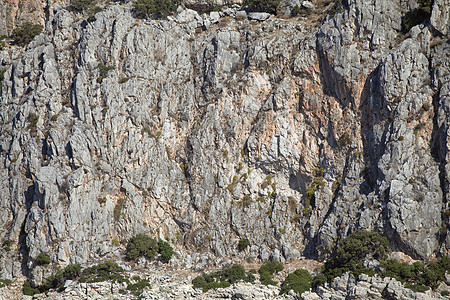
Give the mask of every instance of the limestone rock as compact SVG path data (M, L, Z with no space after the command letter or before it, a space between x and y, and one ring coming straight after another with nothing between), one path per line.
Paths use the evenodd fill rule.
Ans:
M447 35L449 31L450 27L450 9L447 1L445 0L436 0L434 2L431 14L430 22L433 27L443 35Z
M444 14L438 16L436 10L448 11L447 3L436 1L431 23L441 36L428 26L417 25L400 41L401 18L410 7L401 1L351 1L324 16L318 4L313 14L323 22L319 27L304 19L281 19L266 13L244 13L236 6L207 14L181 8L166 20L135 20L131 4L111 4L87 20L62 8L55 9L45 31L25 49L10 47L0 52L5 71L0 100L0 243L10 239L16 252L6 255L2 275L7 278L17 277L21 267L39 282L44 272L34 267L33 258L46 251L54 264L88 263L103 253L121 258L126 240L140 232L172 241L180 255L173 265L198 270L239 257L253 261L273 259L285 262L303 256L324 259L339 240L360 228L384 232L396 246L414 258L430 259L437 254L448 255L449 241L445 212L448 208L449 157L448 150L450 60ZM372 296L356 279L344 278L334 286L338 298L350 294ZM241 238L249 239L250 250L238 252L237 245ZM329 288L317 290L319 297L329 298ZM386 292L393 296L399 288L394 282ZM24 252L17 261L19 247Z

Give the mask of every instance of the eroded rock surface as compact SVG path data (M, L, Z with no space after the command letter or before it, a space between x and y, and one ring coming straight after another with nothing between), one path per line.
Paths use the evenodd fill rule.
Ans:
M447 4L436 0L431 25L423 24L413 27L405 37L400 33L402 16L416 4L400 1L350 1L330 14L314 9L316 23L304 17L292 19L255 18L236 7L201 15L191 10L184 10L163 20L138 20L133 17L131 4L112 4L87 21L62 8L57 8L44 33L34 39L22 54L9 48L0 53L9 67L4 75L0 101L0 240L12 240L11 252L3 251L2 275L8 279L31 270L31 278L38 284L45 276L46 268L35 268L33 260L40 252L49 253L52 261L59 264L78 263L85 264L102 254L119 257L123 254L125 240L141 232L170 240L180 252L179 266L187 269L210 264L218 257L238 255L250 261L275 259L283 262L303 256L325 258L338 241L356 229L378 230L388 235L393 245L416 258L429 259L438 254L448 254L448 150L449 49L445 15L436 16L438 6L448 10ZM237 244L242 237L251 241L249 249L238 253ZM192 260L196 251L205 254Z

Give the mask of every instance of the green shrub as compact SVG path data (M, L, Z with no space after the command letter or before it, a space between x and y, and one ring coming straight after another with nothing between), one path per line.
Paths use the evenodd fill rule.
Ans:
M139 279L136 283L130 284L127 285L127 290L134 292L135 296L143 292L141 291L147 287L150 287L150 284L148 280L146 279Z
M240 240L239 239L238 246L239 251L243 251L244 250L249 246L249 242L248 239L245 238Z
M37 125L38 120L39 122L39 118L37 114L33 113L29 113L27 118L28 124L27 129L31 129L32 131L36 131Z
M77 278L80 274L81 269L81 265L79 264L68 264L63 271L63 277L66 279L73 279Z
M0 69L0 86L3 81L4 79L4 74L6 71L6 69Z
M382 258L389 247L389 243L387 239L379 235L378 233L364 230L358 230L347 237L340 242L337 248L336 255L325 263L325 268L323 272L328 281L340 276L344 273L348 271L352 272L356 276L362 273L373 274L374 270L369 269L362 267L362 261L366 258L374 258L378 259Z
M34 113L29 113L28 117L27 118L28 123L29 123L27 127L30 131L35 132L37 128L37 124L39 119L38 115Z
M135 10L135 13L138 18L160 17L166 16L173 11L175 11L181 2L178 0L133 0L133 6Z
M314 291L318 286L320 286L324 285L327 281L327 277L323 274L319 274L313 278L312 283L312 287Z
M265 285L276 285L277 283L276 281L272 280L272 275L278 272L283 270L283 265L279 262L274 261L270 261L262 265L258 271L260 278L261 283Z
M447 264L449 259L447 257L443 257L437 262L428 264L426 267L420 262L416 262L411 265L393 260L382 261L381 265L385 271L380 275L383 277L391 277L403 282L408 283L411 289L420 289L422 284L433 288L436 288L440 282L444 280L445 272L450 270L450 268Z
M30 22L26 22L20 27L18 27L13 30L12 34L12 38L16 44L21 45L19 46L24 46L26 45L33 40L35 36L39 35L42 31L44 26L40 25L33 24Z
M423 276L422 281L418 281L418 283L427 285L433 287L431 288L435 288L438 286L439 282L441 282L445 280L445 274L446 272L450 272L450 258L446 256L445 256L441 258L436 262L429 263L427 266L428 271L424 272Z
M100 83L101 83L104 78L107 77L109 71L113 70L116 68L113 66L106 66L102 64L99 64L97 68L99 69L100 76L97 78L97 82Z
M6 240L2 243L4 244L2 245L4 250L8 252L11 250L12 241L10 240Z
M231 284L225 281L221 282L215 281L215 279L214 278L203 275L204 276L199 276L193 279L192 283L194 288L200 288L204 291L202 292L206 292L210 289L223 288L229 287L230 285ZM207 279L211 279L208 282Z
M32 295L40 293L46 293L51 290L63 291L66 280L77 280L80 282L89 282L89 283L106 281L108 280L129 283L129 280L122 275L123 269L118 264L111 261L105 261L107 262L83 269L80 264L69 264L63 269L58 270L56 273L51 275L45 279L44 283L35 288L32 288L30 282L24 282L23 291L25 295Z
M291 12L291 16L294 17L298 15L303 11L302 8L297 5L295 5Z
M49 256L46 254L42 252L35 258L35 263L38 265L46 265L50 264L51 261Z
M101 282L110 280L114 281L123 282L129 282L126 278L120 274L124 270L117 263L110 261L106 261L106 262L86 268L81 272L80 282L86 282L90 283L95 282Z
M158 248L159 252L161 255L162 260L166 262L170 261L171 258L174 252L173 248L171 246L168 242L161 240L159 240L158 243Z
M280 4L281 0L245 0L244 5L250 8L250 10L254 11L263 12L267 12L273 14L275 14L278 6Z
M95 2L92 0L71 0L69 6L70 9L76 12L81 12L85 11L89 9L93 6Z
M418 284L412 284L408 283L404 285L406 286L405 287L410 289L415 292L422 292L422 293L430 289L430 287Z
M353 142L353 138L346 132L339 137L338 144L341 148L342 147L349 145Z
M411 265L392 260L381 261L381 267L383 268L382 277L391 277L405 283L405 286L415 291L424 291L430 287L434 289L438 287L439 283L445 280L445 273L450 271L450 258L444 256L436 262L432 262L425 266L420 262L415 262Z
M296 293L300 294L300 296L303 292L308 291L311 289L311 283L312 277L308 271L303 269L299 269L289 274L288 275L283 283L281 291L281 293L286 293L292 290Z
M239 264L234 264L230 267L227 267L217 274L219 277L221 281L226 281L232 284L241 280L244 281L249 282L253 282L254 278L253 274L249 273L247 275L243 266Z
M330 10L330 15L333 16L338 13L340 13L344 11L344 7L343 0L336 0L338 1L334 1L334 3L331 9Z
M312 282L313 288L328 282L344 273L349 271L357 277L363 273L373 276L377 273L374 269L368 269L363 266L363 260L370 258L375 258L382 261L380 263L381 270L378 271L381 277L390 277L395 279L404 283L406 287L414 291L422 292L432 288L434 289L438 287L440 282L444 281L446 272L450 272L450 258L445 256L434 262L430 263L426 266L420 262L415 262L412 264L402 263L392 259L388 260L383 260L385 253L389 248L389 244L387 239L374 232L359 230L349 236L341 241L338 246L334 256L325 263L325 267L322 273L315 277Z
M406 15L402 17L402 32L405 33L409 32L410 29L415 26L420 24L426 20L430 18L433 4L434 0L418 0L419 7L413 10L408 12Z
M128 244L127 249L127 255L126 253L127 258L131 260L135 260L141 257L145 256L150 260L154 259L158 251L158 243L155 239L148 236L144 234L138 234L131 238Z
M389 246L388 240L384 237L380 236L377 232L362 230L358 230L350 235L346 238L341 241L337 250L339 258L343 261L347 262L352 259L355 260L360 261L367 257L381 258L385 254L386 250Z
M253 282L255 279L254 275L250 272L246 273L244 267L238 264L231 265L233 266L223 268L221 271L214 272L210 274L204 274L193 279L192 283L195 288L201 288L205 292L211 289L219 288L223 287L227 287L236 282L242 280L246 282Z
M6 279L0 279L0 288L4 287L12 283L12 280Z
M324 181L324 169L322 168L315 168L314 171L314 178L310 185L306 188L305 195L303 213L304 215L309 217L310 216L312 211L312 207L315 207L315 193L319 188L324 186L325 182Z
M22 290L24 295L33 296L36 294L38 294L41 292L38 289L34 288L31 287L31 283L29 281L25 281L27 282L24 282Z
M122 213L121 213L123 208L125 205L125 198L119 198L114 208L114 210L113 212L115 221L118 222L120 220Z

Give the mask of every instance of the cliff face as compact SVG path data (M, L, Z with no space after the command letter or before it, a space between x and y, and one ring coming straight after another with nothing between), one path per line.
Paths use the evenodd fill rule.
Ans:
M250 240L251 248L243 254L245 258L266 260L270 257L283 261L305 256L324 258L338 240L359 228L382 231L389 236L393 245L414 257L428 259L437 254L448 254L448 184L450 176L448 146L450 75L448 3L435 0L430 24L414 26L406 36L400 33L402 16L418 5L413 1L377 1L373 4L354 0L321 19L332 5L321 7L303 18L256 20L266 17L232 9L200 16L195 11L185 10L166 20L138 20L133 17L130 4L108 6L88 22L60 7L47 23L45 32L36 38L5 72L0 101L0 238L12 241L12 248L20 252L19 258L9 251L1 272L9 278L33 267L32 259L42 252L50 253L52 261L60 263L86 263L101 254L117 255L123 247L119 242L141 232L169 239L180 249L196 252L210 252L219 257L237 254L236 244L242 237ZM184 267L193 262L185 254L180 254L180 262ZM42 273L33 271L38 282Z
M27 21L29 21L35 24L45 25L46 20L53 17L53 9L58 6L65 5L70 1L62 0L0 0L0 35L10 35L13 29L18 26Z

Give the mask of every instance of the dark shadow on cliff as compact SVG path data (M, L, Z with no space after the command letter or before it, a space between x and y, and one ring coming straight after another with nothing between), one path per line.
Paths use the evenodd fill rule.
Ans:
M322 87L324 94L331 96L336 98L340 104L342 108L346 108L349 104L354 106L354 100L351 94L351 89L347 86L346 81L333 67L329 61L328 57L325 51L320 43L320 39L324 33L319 32L317 35L316 44L316 50L319 60L320 78L321 76Z
M391 124L390 114L387 110L382 96L379 92L379 86L378 73L379 69L378 67L370 73L365 82L361 96L359 108L361 119L360 118L361 130L361 139L363 143L364 161L365 165L361 175L364 176L364 181L360 186L360 193L367 195L373 191L380 192L376 186L377 180L383 181L385 177L378 167L379 160L385 151L386 137L388 131ZM380 139L376 140L374 127L380 124L383 131Z
M32 204L34 200L35 190L35 186L31 185L25 190L24 195L26 209L27 213L21 225L21 229L19 235L18 246L21 262L21 271L23 276L29 276L30 269L28 268L29 254L29 250L26 241L27 234L25 230L26 221L28 217Z

